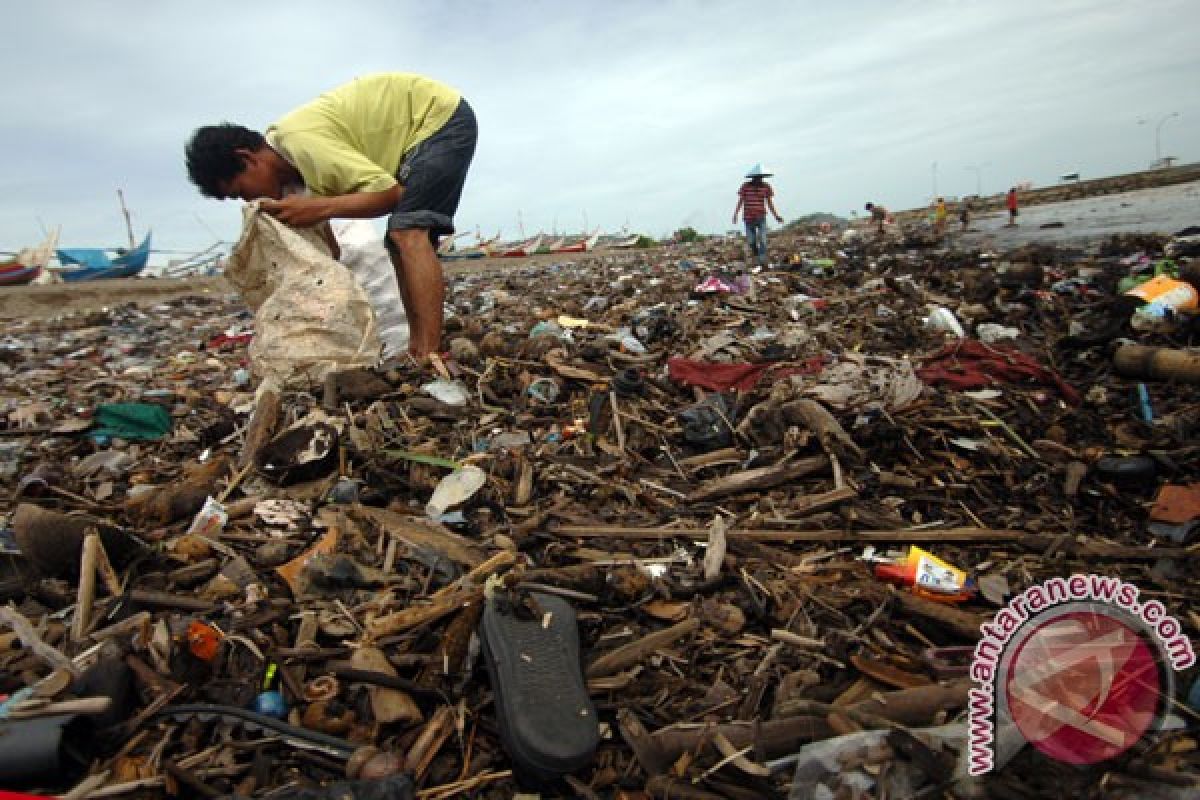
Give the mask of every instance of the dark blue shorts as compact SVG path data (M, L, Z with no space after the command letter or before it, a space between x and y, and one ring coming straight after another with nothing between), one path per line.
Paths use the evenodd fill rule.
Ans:
M454 233L453 217L458 207L468 170L474 154L477 138L477 125L474 113L465 99L461 99L458 107L443 127L404 156L396 176L404 191L398 204L388 219L387 231L403 229L427 229L433 242L440 235Z

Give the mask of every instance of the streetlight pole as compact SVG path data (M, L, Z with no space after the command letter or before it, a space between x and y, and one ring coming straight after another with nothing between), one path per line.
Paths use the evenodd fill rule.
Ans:
M1179 116L1179 112L1171 112L1163 117L1156 126L1155 134L1156 162L1161 164L1161 130L1164 124L1170 119Z
M1160 165L1162 160L1161 151L1161 130L1167 121L1173 118L1181 116L1178 112L1169 112L1160 118L1155 127L1155 159L1154 166ZM1140 125L1148 123L1148 119L1139 119L1138 124Z

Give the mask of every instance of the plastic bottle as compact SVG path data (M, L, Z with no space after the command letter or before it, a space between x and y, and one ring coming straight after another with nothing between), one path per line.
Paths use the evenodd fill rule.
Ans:
M887 583L909 588L914 595L937 602L948 603L964 602L976 594L974 582L966 572L953 566L920 548L911 547L903 560L877 564L874 570L876 577Z

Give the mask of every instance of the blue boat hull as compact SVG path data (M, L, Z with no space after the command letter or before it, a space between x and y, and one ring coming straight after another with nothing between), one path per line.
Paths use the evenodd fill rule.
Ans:
M135 248L115 258L110 260L105 250L97 248L60 249L56 252L62 265L79 265L78 268L63 270L58 273L65 282L76 282L106 279L133 277L140 273L147 265L150 253L151 235L147 234L142 243Z

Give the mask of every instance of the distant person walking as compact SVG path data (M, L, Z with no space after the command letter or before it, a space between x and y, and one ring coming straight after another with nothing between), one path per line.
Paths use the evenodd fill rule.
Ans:
M327 223L332 219L388 217L386 241L410 327L410 354L422 362L439 351L443 327L444 277L436 252L440 237L455 232L453 220L476 145L477 125L474 112L456 89L414 73L380 73L359 78L325 93L274 123L263 133L228 123L198 128L185 148L189 177L204 195L219 199L260 200L260 209L289 225L302 228L320 226L337 258L337 247Z
M1016 219L1018 215L1018 201L1016 188L1010 188L1006 196L1006 206L1009 216L1008 226L1017 226Z
M934 213L934 227L935 235L939 237L944 236L948 215L948 210L944 198L937 197Z
M733 223L737 224L739 212L743 214L748 248L759 265L765 266L767 262L767 220L766 216L768 208L779 224L784 221L773 205L773 189L764 179L772 174L763 170L760 164L756 164L746 175L747 179L738 190L738 199L733 216Z
M962 232L966 232L968 229L970 221L971 211L970 202L964 199L960 204L959 217Z
M864 207L866 211L870 213L871 219L877 226L877 233L882 236L884 232L884 225L888 218L888 210L882 206L871 202L867 202Z

